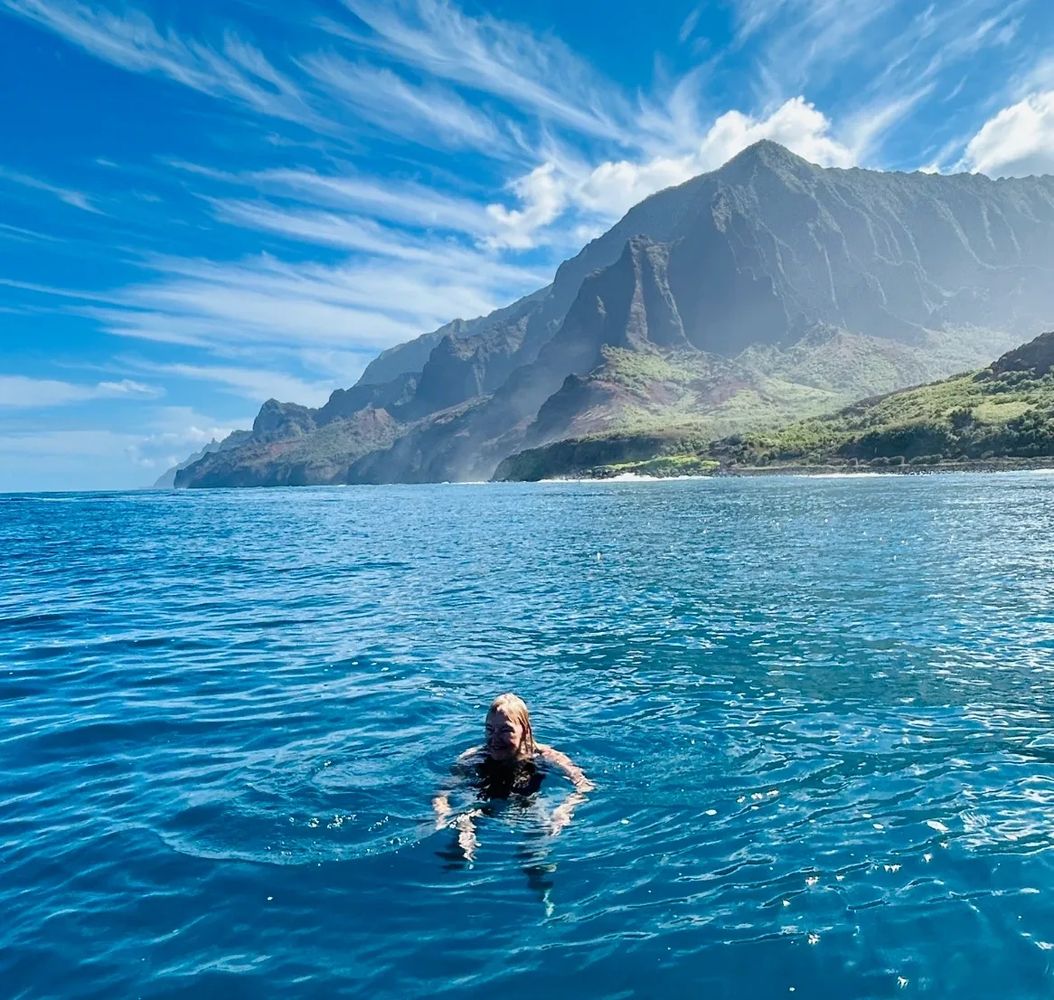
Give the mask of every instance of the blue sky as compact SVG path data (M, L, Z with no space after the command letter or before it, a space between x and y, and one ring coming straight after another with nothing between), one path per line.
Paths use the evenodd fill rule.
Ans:
M319 405L334 387L351 385L376 352L460 316L480 315L548 282L556 265L648 193L713 168L756 139L772 137L822 165L984 172L994 176L1054 172L1054 5L1044 0L885 0L683 0L658 4L543 0L460 5L444 0L337 0L284 5L256 0L85 2L78 0L0 0L0 344L0 490L125 488L143 485L213 437L247 425L268 396Z

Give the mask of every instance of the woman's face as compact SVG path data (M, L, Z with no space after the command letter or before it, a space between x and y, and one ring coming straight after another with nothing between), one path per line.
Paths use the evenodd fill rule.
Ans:
M519 721L507 715L500 709L488 714L486 721L486 734L487 748L490 756L496 759L508 759L516 757L524 736L524 728Z

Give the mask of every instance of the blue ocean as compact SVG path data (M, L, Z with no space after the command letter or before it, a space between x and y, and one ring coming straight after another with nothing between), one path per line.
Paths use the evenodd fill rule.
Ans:
M589 997L1051 997L1054 979L1054 475L1016 474L899 477L779 478L0 496L0 993L4 998ZM431 802L459 753L482 739L486 706L501 692L517 691L531 707L536 737L568 753L597 785L556 837L545 819L570 786L552 773L532 801L490 809L477 820L478 852L466 863L452 829L436 829Z

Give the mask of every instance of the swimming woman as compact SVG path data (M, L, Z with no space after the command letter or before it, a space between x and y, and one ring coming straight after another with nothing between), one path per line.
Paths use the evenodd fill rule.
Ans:
M571 821L575 809L595 787L582 770L560 751L535 741L529 711L524 701L515 694L507 693L495 698L488 711L485 724L485 743L462 754L455 764L454 775L477 790L477 799L485 801L530 796L539 791L549 765L561 770L573 785L573 790L549 817L548 832L554 837ZM449 799L452 789L447 788L433 799L437 830L450 826L457 828L459 845L466 860L472 862L478 844L474 820L482 814L482 809L472 809L450 818L453 811Z

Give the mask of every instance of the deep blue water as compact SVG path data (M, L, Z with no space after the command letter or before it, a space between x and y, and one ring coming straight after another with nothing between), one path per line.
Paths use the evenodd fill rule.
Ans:
M3 998L440 996L767 997L1050 997L1054 983L1054 476L1012 475L403 487L0 497L0 988ZM542 801L481 818L475 864L460 860L451 831L433 832L430 800L458 753L480 737L486 703L511 688L532 705L537 736L574 756L599 786L558 838L546 836L545 812L566 790L550 775Z

